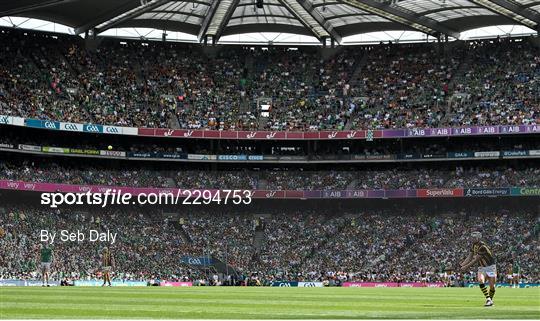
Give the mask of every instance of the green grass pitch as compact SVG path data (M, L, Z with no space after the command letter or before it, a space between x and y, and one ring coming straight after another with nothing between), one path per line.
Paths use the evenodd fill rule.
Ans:
M505 288L497 289L494 307L485 308L482 294L478 288L301 288L205 287L183 288L162 287L134 288L83 288L4 287L0 289L0 318L5 319L23 318L27 319L44 318L49 319L70 318L115 319L119 318L174 319L186 318L191 319L339 319L381 318L466 319L540 319L540 288L516 289Z

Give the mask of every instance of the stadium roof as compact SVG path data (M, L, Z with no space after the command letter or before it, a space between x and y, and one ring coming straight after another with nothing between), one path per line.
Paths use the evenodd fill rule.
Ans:
M55 22L72 28L77 35L89 32L99 34L118 28L147 28L171 31L190 35L201 41L215 42L222 37L239 34L263 32L283 33L309 36L321 41L332 39L339 44L344 37L381 31L416 31L433 37L442 36L459 39L462 32L476 28L498 25L521 25L536 31L540 30L540 0L191 0L185 1L165 0L17 0L0 2L0 16L16 16L34 18Z

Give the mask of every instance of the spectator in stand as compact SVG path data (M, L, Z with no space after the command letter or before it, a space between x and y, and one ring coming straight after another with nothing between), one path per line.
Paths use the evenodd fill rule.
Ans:
M95 52L85 50L82 40L74 36L59 36L42 33L3 29L0 36L0 114L71 122L143 127L182 128L190 129L299 131L428 127L509 124L540 124L540 56L533 43L526 38L467 42L441 54L432 44L384 45L344 49L337 55L323 59L314 48L281 48L257 49L226 47L214 57L208 57L196 46L172 43L105 40ZM259 104L262 99L272 102L269 117L261 117Z
M113 231L118 234L117 242L112 245L116 263L113 278L117 280L154 280L191 281L211 283L213 274L181 262L179 258L183 256L210 256L224 262L248 278L266 283L273 281L323 281L334 284L349 281L372 282L429 282L448 281L448 276L433 271L442 265L453 266L465 255L471 229L479 228L499 231L487 240L496 255L498 264L503 269L510 263L514 255L519 256L524 282L533 283L540 282L539 258L537 254L540 249L537 230L540 221L537 214L516 213L500 210L495 213L471 212L425 214L421 212L413 215L404 209L391 211L383 210L327 216L313 212L308 213L268 211L258 246L254 240L257 215L226 214L197 209L197 215L187 211L175 219L158 219L160 213L133 209L101 209L97 211L45 210L29 207L2 207L0 217L3 227L0 236L0 279L38 279L37 252L40 244L38 231L83 230ZM55 242L52 246L59 259L53 261L51 280L87 280L99 278L99 255L101 246L99 242ZM453 280L474 281L474 270L469 273L450 275ZM489 215L489 220L478 218Z

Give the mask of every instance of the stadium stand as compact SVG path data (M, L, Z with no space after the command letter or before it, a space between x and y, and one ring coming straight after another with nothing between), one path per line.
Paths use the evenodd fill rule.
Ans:
M476 228L497 232L486 236L496 252L499 266L506 267L512 253L519 253L525 282L534 283L540 280L539 260L538 256L540 224L538 216L501 210L495 213L463 211L459 213L440 211L436 213L379 210L331 215L293 212L284 213L274 212L264 220L263 232L265 237L259 250L253 243L258 218L253 215L197 212L183 214L178 222L156 219L157 213L145 214L141 211L112 209L96 212L69 210L45 210L24 206L0 210L3 225L0 241L3 250L0 256L0 275L5 279L15 278L28 279L37 277L36 261L39 244L35 230L39 229L75 231L79 229L114 230L121 235L118 242L112 246L116 259L115 278L122 280L164 280L203 281L208 285L215 271L207 271L180 264L178 258L187 255L199 256L208 255L225 261L239 270L234 279L244 283L253 276L265 284L275 280L286 281L325 281L334 285L347 281L373 281L460 282L472 279L474 272L445 277L434 270L445 264L449 266L465 255L470 232ZM99 276L99 258L100 242L59 242L52 245L57 256L53 264L53 279L88 280ZM227 281L227 276L220 274L220 283Z
M539 124L540 60L537 48L526 38L467 42L458 50L439 52L434 45L385 45L345 49L335 56L325 60L320 58L317 52L309 49L271 49L232 47L223 50L215 57L208 57L191 45L150 42L105 40L96 52L86 51L81 40L75 37L23 32L2 28L0 40L3 44L0 54L0 114L32 118L138 127L197 128L230 130L239 129L300 130L432 127L504 124ZM257 107L258 98L272 99L272 110L269 117L262 117ZM243 66L248 56L254 60L252 71ZM358 79L352 79L352 72L359 68Z
M523 283L540 283L540 219L536 199L540 185L540 143L535 132L508 135L396 138L351 140L249 140L111 135L32 128L3 123L0 127L0 181L14 182L196 189L238 189L270 191L325 191L445 189L503 191L490 208L460 207L449 198L439 198L440 204L421 199L390 200L384 195L371 203L345 199L301 200L264 200L249 208L149 208L130 207L46 209L26 201L37 194L4 186L0 198L8 201L0 206L0 279L39 279L37 255L40 244L36 231L91 229L116 232L122 237L112 247L115 257L114 280L139 280L153 284L163 281L184 281L199 285L268 285L275 281L312 281L334 286L349 282L443 282L449 286L462 286L475 280L474 271L443 273L445 267L453 267L466 254L473 231L482 230L495 253L501 271L509 267L512 257L519 256ZM0 32L0 115L67 122L149 128L309 132L326 130L399 129L502 125L540 125L540 54L537 46L531 38L510 38L460 42L445 49L434 43L349 46L324 57L315 47L225 46L209 54L199 46L181 43L104 39L96 50L89 50L79 37L2 28ZM102 244L95 242L55 243L52 279L67 282L99 279L102 273L99 263ZM183 257L211 257L215 264L202 268L183 262ZM232 156L255 155L266 163L235 162ZM261 115L259 103L271 100L269 115ZM181 156L182 164L156 155ZM530 201L530 207L513 207L522 200ZM187 158L188 153L197 155L198 164ZM467 156L448 157L452 152ZM134 153L151 155L137 158Z
M0 162L0 179L16 181L58 183L88 185L98 185L144 187L170 187L204 189L241 189L298 190L391 189L446 188L540 187L540 169L531 163L532 167L484 166L450 166L443 168L438 164L431 168L410 168L406 166L401 167L360 169L324 170L319 171L295 169L287 170L263 170L253 171L248 168L232 171L176 170L153 170L148 168L122 169L114 169L108 164L97 166L81 165L78 161L57 163L37 161Z

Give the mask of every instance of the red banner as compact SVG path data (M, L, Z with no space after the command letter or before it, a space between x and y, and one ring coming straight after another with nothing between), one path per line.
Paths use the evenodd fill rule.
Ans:
M463 195L463 189L421 189L417 190L417 197L425 198L428 197L462 197Z

